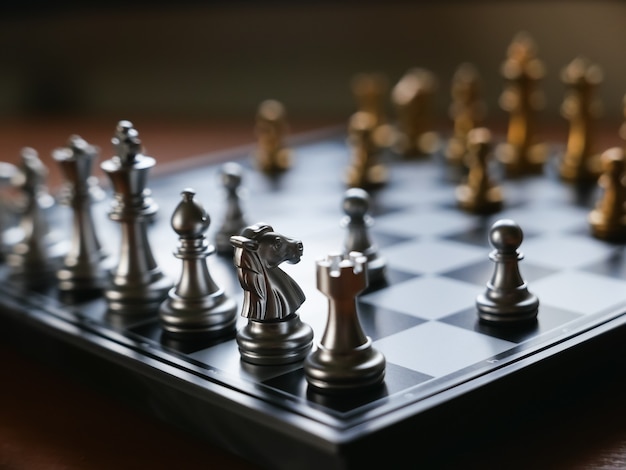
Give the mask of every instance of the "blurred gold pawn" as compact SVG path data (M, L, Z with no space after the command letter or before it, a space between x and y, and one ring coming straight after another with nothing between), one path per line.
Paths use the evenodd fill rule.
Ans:
M256 161L259 168L266 173L275 173L282 172L290 168L292 161L291 153L290 149L285 146L284 142L288 128L286 118L286 112L283 104L275 100L266 100L261 103L258 109L256 120L255 133L258 139L256 153Z
M602 174L598 179L598 183L602 190L602 195L595 208L589 215L590 228L593 235L597 238L612 241L621 242L626 241L626 215L624 206L626 202L626 186L624 149L615 147L605 151L601 156Z
M448 143L445 153L446 158L449 163L456 166L463 165L466 152L467 134L473 129L482 125L486 112L486 106L481 94L481 80L477 70L471 63L463 63L457 69L453 77L451 90L452 102L449 112L454 124L454 132Z
M393 142L393 129L388 121L386 109L387 99L389 91L388 79L385 75L378 73L361 73L354 76L351 83L351 89L357 105L357 111L363 111L371 114L375 119L375 127L372 138L375 145L381 149L390 147Z
M561 79L568 89L565 99L561 107L561 113L569 122L569 133L566 150L560 165L560 175L565 181L584 183L596 180L601 170L600 155L594 152L594 123L601 111L600 103L594 96L595 89L602 80L603 74L601 69L584 58L575 58L562 72Z
M489 172L489 159L492 148L492 141L491 132L485 128L476 128L469 132L467 138L467 150L466 161L469 171L466 182L458 186L456 190L456 196L459 207L471 213L484 214L490 214L499 211L503 204L503 196L501 188L491 180Z
M374 189L383 185L388 181L388 172L385 166L378 162L378 157L379 149L375 144L373 138L376 127L376 119L374 115L363 111L358 111L352 115L349 121L348 138L352 156L350 165L347 170L345 180L347 187L356 187L364 189Z

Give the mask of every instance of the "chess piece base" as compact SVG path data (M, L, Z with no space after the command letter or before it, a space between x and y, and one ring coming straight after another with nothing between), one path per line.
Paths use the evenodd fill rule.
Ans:
M298 315L294 313L282 320L261 322L261 321L249 320L247 324L237 332L236 338L242 360L256 365L275 365L293 363L304 359L312 347L313 331L309 325L301 321Z
M127 284L119 285L115 284L104 291L104 295L108 304L108 310L110 313L124 316L143 316L156 314L161 304L167 296L167 294L172 287L172 282L158 270L151 275L151 282L143 284Z
M384 381L386 361L383 355L371 346L371 341L368 337L368 341L359 347L344 354L330 351L319 345L317 349L307 356L304 364L304 368L308 384L319 392L328 393L340 393L349 392L355 389L365 389L379 385Z
M478 296L476 300L479 318L483 321L491 323L512 323L532 321L537 318L539 302L537 297L526 290L525 284L517 292L526 294L525 298L517 302L513 303L497 301L491 298L487 292Z

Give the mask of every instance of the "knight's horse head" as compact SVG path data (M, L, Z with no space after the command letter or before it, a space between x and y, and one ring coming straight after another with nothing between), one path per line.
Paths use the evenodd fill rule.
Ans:
M267 269L271 269L276 267L283 262L294 264L298 263L301 259L303 252L303 246L302 241L287 237L278 233L269 225L260 223L244 228L240 235L231 237L231 243L237 248L239 247L256 253Z
M277 266L283 262L294 264L300 262L303 252L303 245L301 241L290 238L275 232L271 226L266 224L256 224L243 229L240 234L230 238L231 243L235 248L234 262L238 270L238 276L245 293L242 316L255 319L283 318L292 313L304 302L304 295L302 291L292 279Z

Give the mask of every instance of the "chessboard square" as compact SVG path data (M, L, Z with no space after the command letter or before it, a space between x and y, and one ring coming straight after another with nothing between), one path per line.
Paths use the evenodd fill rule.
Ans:
M580 317L582 315L576 313L560 309L547 305L540 305L539 312L536 321L533 321L520 324L505 324L501 325L486 323L479 320L478 313L476 308L471 308L453 315L440 319L439 321L470 330L515 343L522 343L540 335L560 327L567 323Z
M451 271L443 273L442 276L460 280L465 282L478 284L484 287L493 275L495 266L491 260L485 260L480 262ZM520 266L520 272L524 280L530 283L547 276L554 274L558 270L536 265L531 263L523 262Z
M490 358L514 347L515 343L492 337L440 322L432 321L418 326L375 342L374 346L383 353L388 361L435 377L441 377Z
M384 254L389 266L399 270L415 273L438 273L452 270L487 258L489 252L480 247L472 246L445 240L414 240L396 245L387 249Z
M505 210L500 214L501 218L506 218L514 220L521 227L524 232L528 231L532 231L544 233L565 232L578 230L582 227L586 227L587 223L588 210L583 208L572 206L556 205L552 206L538 205L530 207L528 205L520 208L514 208Z
M473 285L452 279L434 276L424 276L364 296L360 299L363 303L367 303L390 310L407 314L424 319L437 319L464 309L470 305L474 305L475 297L480 293L480 289Z
M397 235L422 236L441 236L471 229L475 224L475 219L469 215L456 210L437 209L425 210L415 209L417 210L396 213L376 218L376 231L387 232Z
M566 236L554 234L543 237L537 237L527 241L522 244L521 249L526 259L530 261L534 264L542 265L551 268L563 269L578 268L600 260L609 258L614 250L611 246L593 238L580 236L570 235Z
M615 307L620 304L626 302L626 282L615 279L581 271L562 271L533 283L529 288L539 299L541 304L549 305L566 310L586 315L591 315Z
M358 307L358 315L364 333L374 341L418 325L426 321L411 315L400 313L371 304L359 302Z

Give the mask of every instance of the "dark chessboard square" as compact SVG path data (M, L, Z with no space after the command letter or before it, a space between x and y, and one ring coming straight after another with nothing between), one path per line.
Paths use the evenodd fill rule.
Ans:
M431 376L387 362L386 366L384 383L379 387L360 390L358 388L344 395L326 394L310 389L306 380L304 370L300 368L263 382L268 386L286 393L290 396L302 398L340 413L346 413L380 400L385 400L390 396L401 392L431 379Z
M442 274L442 276L448 277L480 285L484 287L491 278L494 271L494 263L487 259L486 260L448 272ZM525 263L520 264L520 271L523 279L530 284L534 281L550 275L557 271L554 269L535 265L531 263Z
M423 323L425 320L412 316L390 310L371 304L360 302L358 306L359 317L364 333L374 341Z
M519 343L523 342L560 327L563 325L580 317L579 314L549 306L540 305L537 321L515 325L498 325L490 324L479 321L477 309L470 308L456 314L440 319L439 321L497 338L515 343Z

